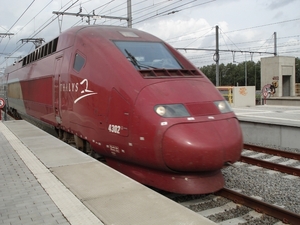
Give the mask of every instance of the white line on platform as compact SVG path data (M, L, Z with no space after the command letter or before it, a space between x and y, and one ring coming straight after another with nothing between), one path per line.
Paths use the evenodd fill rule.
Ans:
M19 139L0 121L0 129L3 134L17 153L21 158L34 175L38 181L66 218L72 225L89 224L104 225L82 202L71 192L49 171L34 155L27 147L23 145Z

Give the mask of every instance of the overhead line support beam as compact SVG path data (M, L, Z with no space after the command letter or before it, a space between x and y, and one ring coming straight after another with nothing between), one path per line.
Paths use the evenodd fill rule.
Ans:
M254 51L250 51L244 50L246 51L236 50L220 50L220 49L217 51L221 52L234 52L249 53L267 54L273 54L274 56L274 52L264 52ZM211 51L216 51L215 49L198 48L176 48L174 49L181 50L196 50Z
M14 35L14 33L0 33L0 37L3 36L5 37L8 36Z
M60 15L68 15L80 17L87 17L89 22L91 17L92 18L95 19L100 18L115 19L124 20L128 21L128 18L126 17L120 17L110 16L100 15L90 14L74 13L63 12L53 11L53 14Z

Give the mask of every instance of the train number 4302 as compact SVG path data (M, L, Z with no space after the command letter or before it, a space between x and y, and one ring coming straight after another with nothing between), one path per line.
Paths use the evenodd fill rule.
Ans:
M120 134L121 126L117 125L115 125L109 124L108 129L109 132Z

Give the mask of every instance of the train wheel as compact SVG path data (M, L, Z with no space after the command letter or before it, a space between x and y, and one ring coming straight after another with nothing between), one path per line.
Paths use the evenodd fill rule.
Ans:
M66 142L66 143L70 144L74 141L72 135L70 133L63 131L63 135L61 136L63 136L62 141Z
M56 132L58 136L58 137L61 141L63 139L63 135L64 131L58 128L56 128Z
M88 155L92 156L93 158L93 153L94 153L93 149L92 149L90 144L88 143L90 142L85 141L85 147L84 152Z
M106 162L106 160L104 156L100 155L92 149L92 148L89 142L88 141L84 141L85 145L84 143L85 148L84 146L84 152L88 155L98 160L98 161L105 162Z
M85 141L76 135L74 135L74 139L77 150L78 148L79 150L84 152L85 148Z
M102 162L104 162L106 161L105 158L94 151L89 142L81 138L76 135L73 135L76 148L81 151L90 156Z

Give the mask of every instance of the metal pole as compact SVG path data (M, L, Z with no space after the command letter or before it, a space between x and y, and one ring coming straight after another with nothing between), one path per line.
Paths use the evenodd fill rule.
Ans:
M4 121L7 121L7 112L8 104L7 106L8 100L7 96L6 99L4 100L6 100L6 104L4 116ZM4 95L8 96L6 94Z
M219 28L217 24L216 29L216 50L215 54L216 70L216 86L219 86Z
M128 27L131 28L132 28L132 13L131 0L128 0L127 3L127 7L128 21Z
M14 35L14 33L0 33L0 37L3 36L4 37Z
M255 92L256 90L256 63L254 64L255 70Z
M277 34L278 33L274 32L274 56L277 56Z
M247 67L246 54L245 57L245 86L247 86Z

